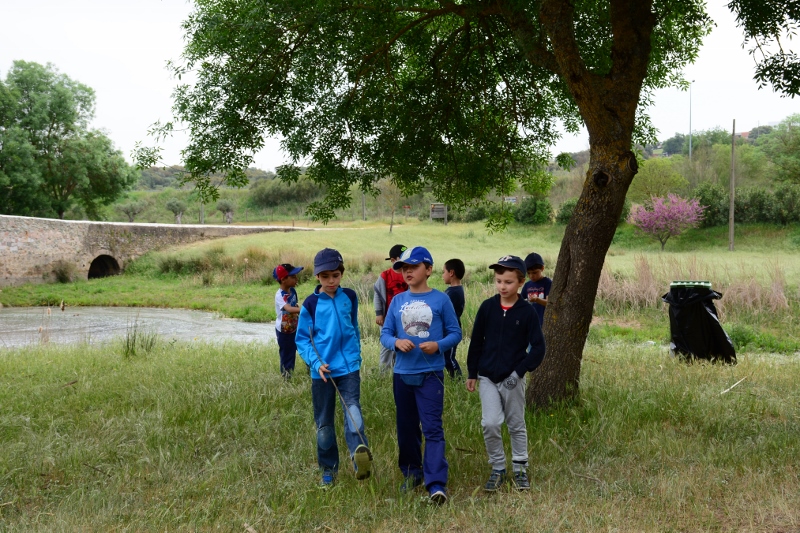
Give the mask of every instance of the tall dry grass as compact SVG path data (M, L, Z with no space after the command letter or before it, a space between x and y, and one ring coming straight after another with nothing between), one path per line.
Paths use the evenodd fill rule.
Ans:
M638 254L634 258L633 272L630 276L604 266L599 282L597 298L606 311L619 313L627 311L638 311L650 308L657 308L663 305L661 298L669 289L670 283L675 280L710 280L713 289L723 294L722 298L714 302L721 318L733 319L746 315L756 315L765 314L780 315L790 311L790 297L788 293L784 267L777 261L769 261L761 271L754 271L745 263L713 262L699 259L695 256L684 257L676 256L662 256L656 257Z

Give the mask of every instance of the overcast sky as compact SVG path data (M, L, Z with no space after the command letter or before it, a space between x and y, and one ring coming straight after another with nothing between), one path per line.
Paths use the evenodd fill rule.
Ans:
M183 36L180 25L190 11L192 3L181 0L1 0L0 5L0 77L4 79L13 61L17 59L42 63L53 63L62 73L93 88L96 93L96 114L93 126L104 130L128 159L136 141L154 144L147 136L147 128L157 120L169 120L172 90L176 84L165 67L168 60L178 60L183 46ZM710 0L709 13L718 25L702 47L698 61L686 69L686 79L695 80L691 92L691 125L694 132L719 126L729 131L735 118L737 131L748 131L760 124L776 123L791 114L800 113L800 99L781 98L768 88L758 91L753 78L753 60L742 47L741 31L736 28L733 15L724 7L728 0ZM663 141L677 132L689 133L689 93L672 89L658 92L650 113ZM256 158L256 166L269 171L286 162L276 141L271 141ZM163 145L165 163L178 164L185 139L179 135ZM589 148L586 134L562 138L554 152L583 150Z

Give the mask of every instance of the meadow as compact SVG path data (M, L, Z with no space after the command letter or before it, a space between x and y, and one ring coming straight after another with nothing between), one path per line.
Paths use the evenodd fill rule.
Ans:
M694 232L669 243L666 252L622 227L607 259L583 360L580 396L576 402L527 413L533 490L486 495L481 488L489 472L481 435L479 398L458 381L447 379L444 418L450 474L450 503L432 508L422 493L401 496L390 379L377 372L378 346L369 290L392 244L426 244L439 264L456 256L468 263L466 335L479 302L493 292L486 266L502 254L540 252L552 274L563 228L513 228L490 236L477 224L437 224L413 222L394 227L335 227L320 232L239 237L150 254L131 265L125 275L88 282L4 288L0 295L2 304L147 305L202 308L257 321L269 321L275 286L268 274L279 260L310 266L315 252L326 245L340 249L347 265L345 283L359 292L364 358L361 402L377 471L372 479L358 483L345 465L333 491L319 491L308 376L299 371L288 384L279 377L275 345L169 343L147 335L131 350L131 334L110 344L38 345L0 352L0 531L432 531L800 531L800 425L798 291L800 265L794 228L740 228L736 252L728 252L726 233ZM708 279L724 296L717 303L722 323L737 345L738 365L682 364L668 353L669 327L662 296L671 279ZM314 286L307 272L297 292L306 296ZM431 284L444 288L438 274ZM466 341L458 350L463 362Z

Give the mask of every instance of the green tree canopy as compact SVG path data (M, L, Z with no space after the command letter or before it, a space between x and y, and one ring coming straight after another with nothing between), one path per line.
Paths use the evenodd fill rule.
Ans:
M0 212L11 214L53 216L63 217L65 212L77 205L91 218L97 218L99 206L110 204L135 183L138 173L126 163L122 155L103 132L87 128L93 116L95 96L92 89L58 72L53 66L15 60L4 82L0 80L0 187L6 194L0 196Z
M775 177L779 180L800 184L800 114L796 114L786 118L772 131L759 137L756 144L767 156L774 166L775 170Z
M465 0L459 3L428 0L386 0L355 3L332 0L197 0L195 11L186 22L187 44L177 76L193 71L197 82L176 89L174 113L191 134L184 153L186 167L201 190L213 195L212 173L225 172L228 185L246 184L245 170L268 136L280 135L293 164L308 163L308 178L327 186L327 200L310 205L312 215L325 219L350 202L351 183L368 193L380 178L391 177L406 195L429 185L438 199L465 204L490 192L504 194L544 168L560 122L571 132L584 123L590 135L591 157L582 193L562 241L545 323L548 357L533 378L531 403L542 403L576 393L582 354L602 265L638 163L630 147L654 139L653 131L644 113L655 88L686 85L680 70L693 59L711 25L701 0ZM768 3L743 0L730 4L736 9L769 9ZM746 36L770 35L771 27L747 26ZM278 173L293 181L300 173L289 165ZM174 126L168 122L159 131L167 134ZM780 0L784 10L795 0Z
M651 158L643 162L628 191L628 197L632 202L645 203L655 197L667 197L668 194L682 192L682 189L688 186L688 182L679 172L675 161L671 158Z

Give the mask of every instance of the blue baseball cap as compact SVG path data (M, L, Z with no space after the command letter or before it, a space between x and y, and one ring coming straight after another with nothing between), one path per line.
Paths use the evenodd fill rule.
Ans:
M513 269L517 269L524 274L526 270L525 262L520 258L516 256L512 255L507 255L502 257L495 263L489 266L490 269L496 269L497 267L501 267Z
M542 256L535 252L527 255L525 259L525 265L527 270L533 270L539 267L544 267L544 262Z
M343 266L343 259L340 253L336 249L325 248L317 253L314 260L314 274L315 276L324 271L331 271L338 270L340 266Z
M272 274L273 278L280 282L289 276L296 275L305 268L303 266L295 267L290 264L286 263L287 264L281 264L274 268Z
M400 257L399 260L394 263L392 267L395 270L400 270L404 264L414 265L421 263L425 263L432 266L433 264L433 260L429 251L423 247L413 247L405 250Z

